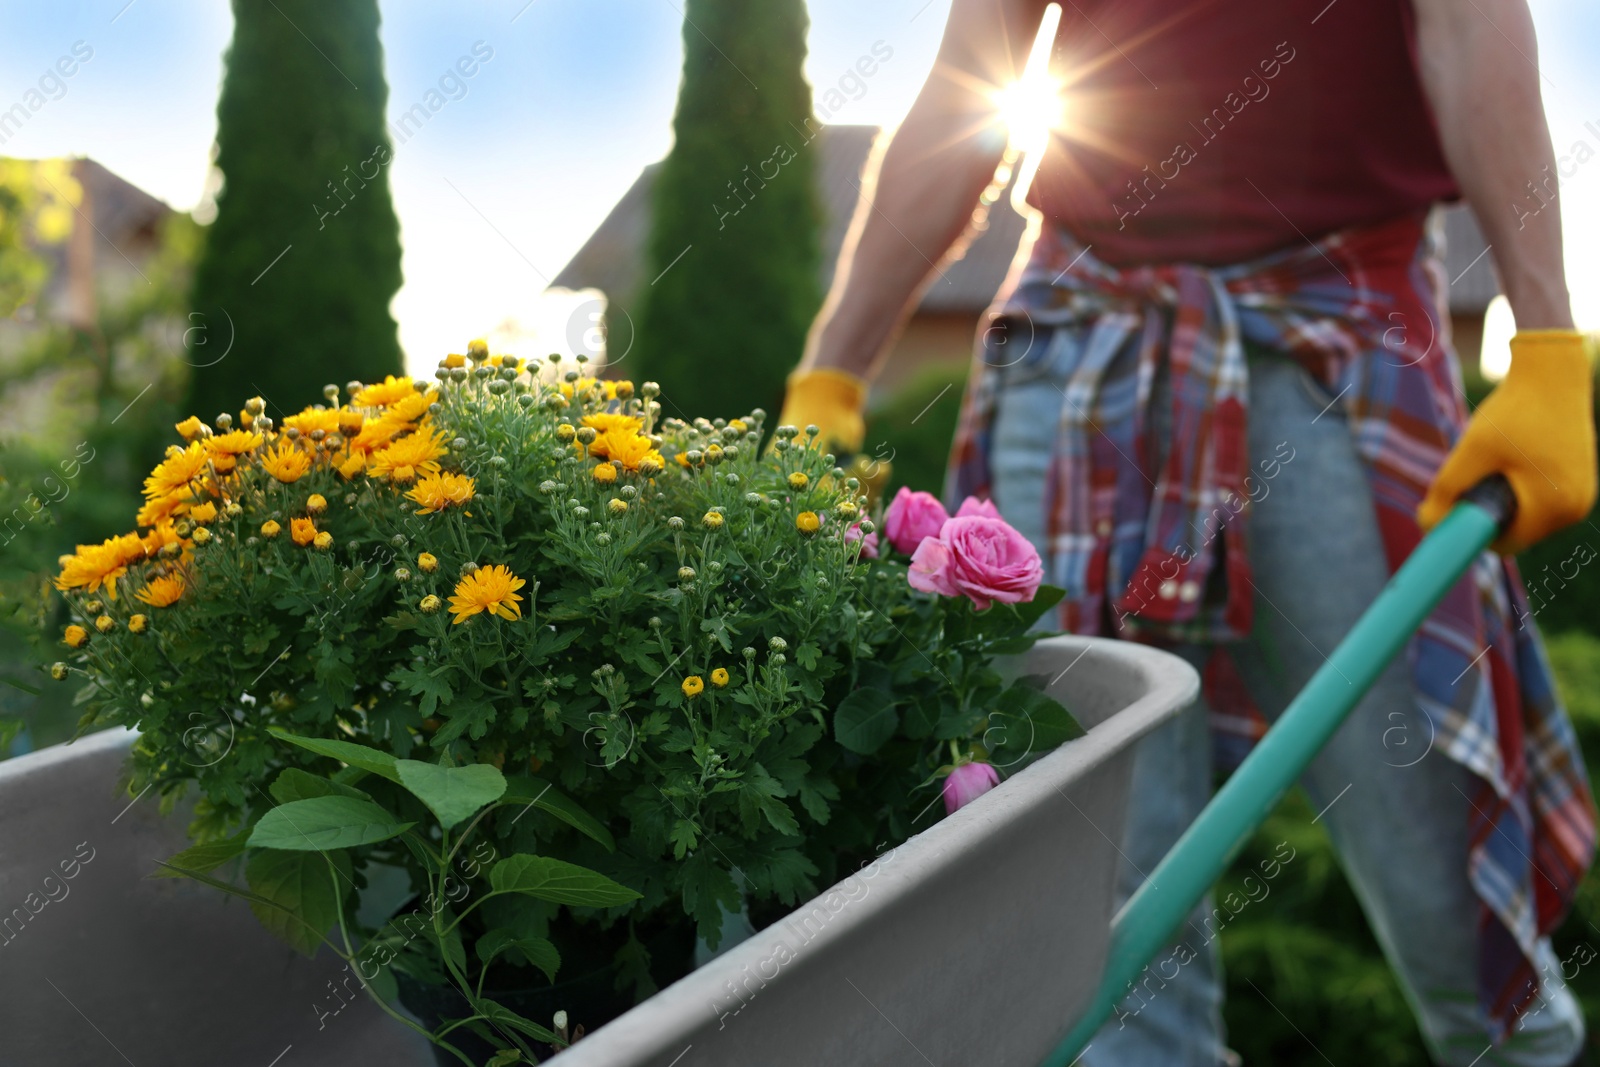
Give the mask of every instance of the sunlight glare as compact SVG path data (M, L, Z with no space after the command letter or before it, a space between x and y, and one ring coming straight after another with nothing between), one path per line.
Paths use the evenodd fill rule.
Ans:
M1048 144L1051 133L1063 123L1065 115L1061 81L1050 74L1050 56L1062 13L1060 4L1050 3L1047 8L1021 76L1014 82L993 92L992 97L1001 121L1007 126L1011 148L1023 153L1031 160L1036 160Z

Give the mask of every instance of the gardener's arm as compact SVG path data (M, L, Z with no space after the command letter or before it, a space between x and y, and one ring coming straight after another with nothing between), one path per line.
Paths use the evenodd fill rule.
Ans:
M829 296L814 323L799 370L793 376L783 421L821 423L839 449L855 452L862 442L860 412L869 380L922 285L969 224L980 194L992 179L1007 142L989 92L1019 77L1048 0L953 0L936 64L912 107L894 135L875 173L868 176Z
M1596 482L1591 373L1581 337L1574 330L1563 265L1559 205L1555 201L1555 160L1541 102L1535 35L1526 0L1414 0L1422 81L1433 109L1446 158L1485 233L1519 328L1508 377L1478 411L1441 471L1418 515L1427 527L1440 520L1459 495L1490 473L1504 473L1517 493L1519 514L1501 549L1520 549L1583 517L1594 503ZM1546 202L1529 194L1529 183L1540 187Z

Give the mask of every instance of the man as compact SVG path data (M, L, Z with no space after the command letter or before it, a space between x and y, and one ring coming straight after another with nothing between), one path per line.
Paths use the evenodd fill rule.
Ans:
M1307 680L1427 529L1479 480L1498 472L1511 481L1519 511L1498 549L1511 553L1586 515L1596 495L1590 367L1568 305L1557 204L1533 205L1526 190L1553 166L1526 0L1245 0L1177 6L1148 0L1067 2L1053 51L1067 109L1029 193L1043 220L1029 257L981 342L952 462L952 493L983 492L1042 550L1050 582L1065 587L1062 627L1161 643L1203 671L1205 700L1140 746L1125 844L1124 900L1194 818L1213 784L1209 726L1256 733ZM1488 553L1439 607L1312 766L1304 781L1438 1063L1559 1067L1582 1055L1584 1024L1548 943L1594 853L1593 801L1512 565ZM782 422L820 425L836 451L860 449L866 384L936 262L959 239L1004 150L989 91L1014 81L1046 0L954 0L935 69L883 156L787 399ZM1203 904L1166 958L1177 962L1134 990L1082 1057L1086 1065L1227 1063L1212 908ZM1510 373L1468 423L1449 341L1442 272L1425 220L1432 203L1463 197L1476 209L1519 326Z

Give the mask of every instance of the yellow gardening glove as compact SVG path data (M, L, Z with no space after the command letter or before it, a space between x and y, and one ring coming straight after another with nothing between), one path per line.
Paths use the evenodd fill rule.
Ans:
M803 431L807 425L815 425L822 429L815 443L825 451L841 457L860 452L865 436L864 410L868 387L864 380L847 372L828 368L820 368L807 371L798 371L790 376L785 400L778 424L798 427L803 433L797 440L804 443Z
M1518 332L1511 341L1512 363L1503 381L1478 408L1443 465L1418 510L1418 521L1425 530L1442 520L1456 501L1479 481L1495 473L1504 474L1516 495L1517 511L1509 530L1493 545L1501 553L1515 553L1586 516L1596 500L1596 445L1592 396L1592 371L1582 335L1573 330L1537 330Z

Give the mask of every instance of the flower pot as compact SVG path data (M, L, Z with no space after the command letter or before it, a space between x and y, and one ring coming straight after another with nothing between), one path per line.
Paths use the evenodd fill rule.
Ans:
M1133 742L1192 700L1198 680L1185 663L1155 650L1107 641L1059 638L1041 642L1026 661L1089 731L813 900L594 1032L554 1060L565 1067L871 1064L973 1063L1034 1067L1092 991L1105 957L1119 839L1126 811ZM360 996L335 997L357 983L331 954L305 960L267 934L243 902L186 879L148 879L155 862L185 847L182 817L162 817L152 795L130 801L113 789L133 734L116 730L0 764L0 1033L5 1033L4 1063L121 1067L128 1062L178 1066L232 1063L301 1067L353 1063L423 1067L434 1062L429 1045Z

